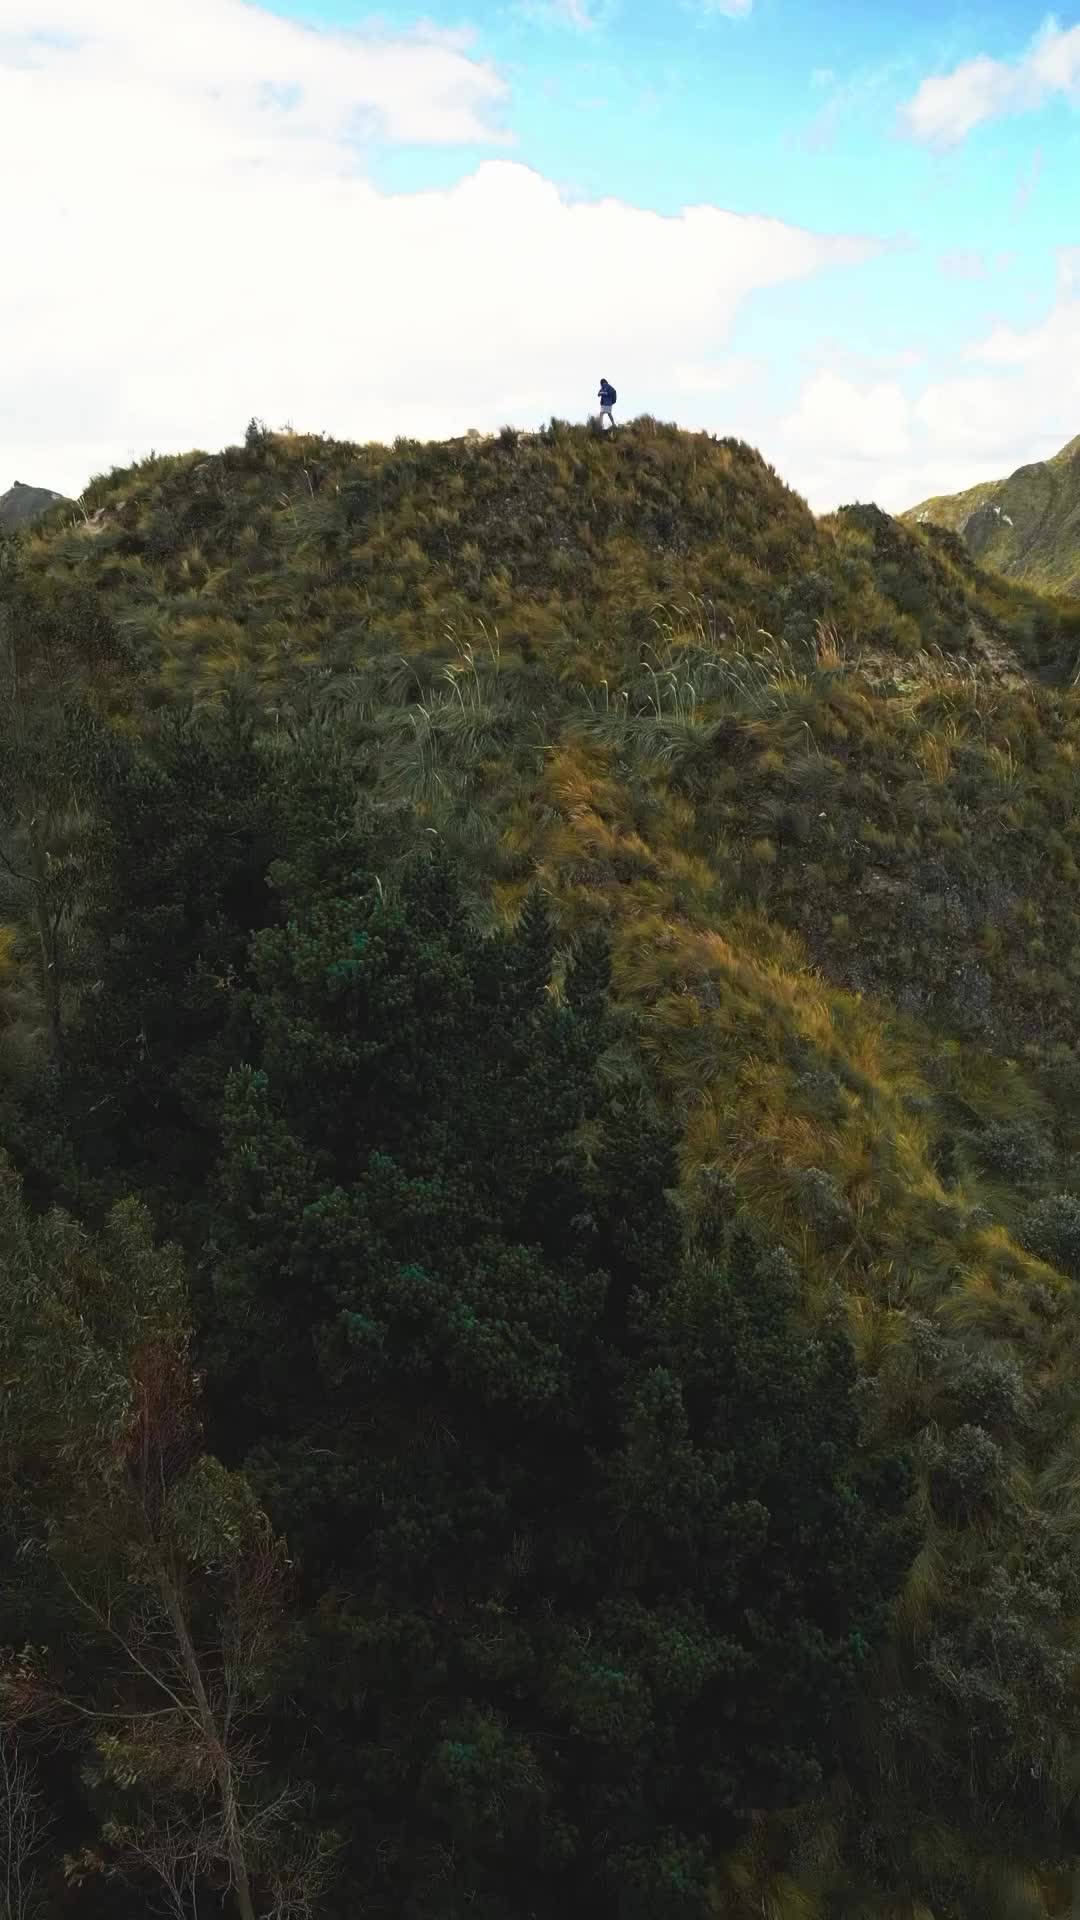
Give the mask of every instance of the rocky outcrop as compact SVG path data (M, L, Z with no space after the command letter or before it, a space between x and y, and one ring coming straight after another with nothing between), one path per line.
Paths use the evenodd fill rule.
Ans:
M31 486L17 481L8 491L0 496L0 530L12 530L28 526L49 508L63 500L67 497L50 489Z

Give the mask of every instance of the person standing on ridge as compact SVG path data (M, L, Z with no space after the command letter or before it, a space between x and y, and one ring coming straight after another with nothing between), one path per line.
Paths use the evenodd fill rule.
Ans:
M612 410L617 398L616 390L605 378L601 378L599 390L600 412L599 416L601 427L605 416L608 420L610 429L614 429L614 423Z

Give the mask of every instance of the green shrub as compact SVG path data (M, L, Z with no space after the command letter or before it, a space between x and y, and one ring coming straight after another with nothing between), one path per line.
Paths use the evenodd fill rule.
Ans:
M980 1426L965 1423L928 1444L928 1454L930 1487L935 1506L943 1518L959 1524L969 1521L994 1503L1003 1488L1005 1462L1001 1447Z
M1034 1122L1022 1119L990 1122L975 1139L976 1152L987 1171L1015 1185L1022 1186L1033 1185L1045 1178L1052 1168L1055 1156L1050 1145Z
M1039 1201L1025 1214L1020 1233L1021 1241L1029 1250L1073 1279L1080 1280L1080 1199L1071 1194L1059 1194Z

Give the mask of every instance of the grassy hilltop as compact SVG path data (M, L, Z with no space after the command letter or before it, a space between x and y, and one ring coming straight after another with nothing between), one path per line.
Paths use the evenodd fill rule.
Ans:
M132 653L134 670L118 697L145 714L241 687L267 712L341 713L363 745L375 788L414 800L487 862L497 901L512 913L544 846L533 841L539 801L562 771L624 815L600 836L597 861L567 849L560 880L580 909L611 915L602 847L640 838L643 871L661 854L690 861L715 902L754 910L805 943L809 960L845 988L886 990L904 1011L956 1019L965 1030L1039 1044L1071 1034L1070 687L1080 649L1080 603L1047 599L981 571L947 535L911 531L869 506L817 520L753 449L641 421L612 441L557 423L540 437L365 448L270 434L220 455L162 459L91 484L77 514L58 508L30 542L30 564L102 593ZM632 878L628 845L619 877Z
M1080 690L1080 604L989 571L950 527L897 521L867 505L817 519L752 448L640 419L609 438L555 421L541 434L367 448L251 426L244 446L150 461L94 480L77 506L54 506L21 541L18 567L45 601L80 595L110 622L111 650L87 697L120 740L156 747L178 715L244 711L253 768L319 740L396 842L405 818L461 861L476 925L511 927L539 884L561 943L604 930L635 1072L679 1134L679 1188L692 1213L712 1182L798 1264L805 1327L822 1328L839 1297L855 1349L865 1433L912 1458L918 1544L845 1738L841 1771L800 1807L750 1818L712 1893L712 1913L792 1920L1026 1920L1067 1911L1080 1843L1080 1411L1076 1391L1080 1265ZM1 901L0 1053L15 1115L35 1102L58 1033L77 1035L94 1000L93 807L74 774L50 817L67 892L47 983L32 890L10 883ZM10 795L5 852L25 850L29 831ZM15 1158L33 1159L18 1117L8 1127Z

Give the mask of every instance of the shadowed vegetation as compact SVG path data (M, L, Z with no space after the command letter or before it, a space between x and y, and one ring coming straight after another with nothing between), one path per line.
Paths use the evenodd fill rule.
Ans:
M42 739L75 742L33 818L61 916L51 979L26 878L4 893L0 985L3 1136L35 1213L56 1202L99 1234L132 1194L183 1254L206 1375L208 1441L290 1544L298 1582L261 1730L279 1777L311 1784L310 1848L342 1844L333 1911L520 1920L537 1913L973 1920L1066 1912L1080 1841L1080 1429L1074 1376L1080 1245L1080 1056L1077 1052L1080 608L980 570L958 540L857 506L817 521L752 449L639 419L612 440L555 421L540 435L362 448L250 426L245 445L102 476L10 550L0 586L10 649L44 607L57 633L103 632L65 677L18 682ZM14 797L0 848L16 873L28 829ZM73 1827L94 1847L92 1812L65 1773Z

